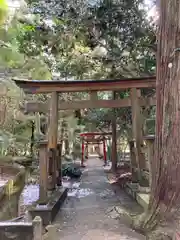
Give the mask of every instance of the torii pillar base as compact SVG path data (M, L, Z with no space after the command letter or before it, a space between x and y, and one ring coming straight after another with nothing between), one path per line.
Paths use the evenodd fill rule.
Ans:
M42 220L43 225L46 226L52 223L52 222L55 218L67 196L68 189L66 188L59 188L52 192L51 193L49 197L48 201L46 205L39 205L38 202L28 208L29 215L30 215L33 220L36 216L40 216Z
M48 191L48 143L46 140L44 141L39 142L40 156L39 163L40 161L40 173L39 194L39 200L30 206L29 206L28 210L29 214L32 218L33 220L36 216L40 216L42 219L43 225L47 225L51 224L58 212L62 204L66 198L68 189L58 186L57 185L53 191ZM60 164L58 168L61 168Z

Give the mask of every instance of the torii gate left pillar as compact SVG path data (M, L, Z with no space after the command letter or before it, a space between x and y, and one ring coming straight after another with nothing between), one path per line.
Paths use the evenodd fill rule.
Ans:
M50 190L54 190L56 187L57 169L57 148L58 130L58 94L57 92L53 92L51 97L50 106L49 121L48 140L48 152L49 156L48 163L48 189Z

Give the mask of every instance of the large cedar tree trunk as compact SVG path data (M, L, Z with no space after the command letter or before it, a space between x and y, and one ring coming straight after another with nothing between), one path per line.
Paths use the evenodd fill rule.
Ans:
M149 228L151 231L155 226L155 229L166 229L174 229L180 227L178 220L180 216L180 48L180 0L161 0L159 7L159 29L157 38L158 42L157 57L157 85L156 94L157 98L156 107L157 111L156 116L156 132L155 155L152 170L152 184L150 204L148 210L149 216L144 227Z

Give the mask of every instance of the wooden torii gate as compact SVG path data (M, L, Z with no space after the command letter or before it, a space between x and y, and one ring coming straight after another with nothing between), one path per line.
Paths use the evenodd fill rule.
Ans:
M86 81L82 80L78 81L64 81L26 80L13 79L17 86L23 89L25 93L34 94L51 93L51 99L48 105L40 103L32 104L33 103L26 104L25 109L30 112L34 112L38 111L43 112L49 112L50 116L47 147L43 149L49 154L42 154L40 161L42 167L40 177L40 197L44 198L47 196L48 184L47 184L49 172L46 167L43 167L45 162L51 162L48 166L52 166L50 190L55 189L57 183L56 179L57 169L57 150L58 114L58 110L90 108L104 108L102 107L114 108L132 106L133 124L133 133L136 143L135 153L139 170L143 169L144 165L141 150L142 141L143 141L142 137L140 113L140 106L149 105L155 105L155 99L142 99L139 95L139 88L156 88L156 76L151 77L108 80L90 80ZM58 93L73 92L89 92L91 96L93 95L97 95L97 91L113 91L124 90L127 89L131 89L131 98L120 100L98 100L96 97L86 101L78 101L73 103L61 102L58 106ZM116 142L112 141L112 155L116 156ZM113 158L115 162L118 159Z
M88 145L90 143L96 144L95 143L99 144L101 141L103 144L103 150L104 162L105 166L107 162L106 149L106 136L112 135L112 133L100 132L87 132L85 133L81 133L80 135L82 138L82 149L81 166L85 167L84 166L84 153L85 149ZM96 138L94 137L98 136L98 138Z

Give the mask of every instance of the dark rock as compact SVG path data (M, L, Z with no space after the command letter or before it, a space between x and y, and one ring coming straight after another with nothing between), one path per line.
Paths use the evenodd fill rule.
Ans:
M82 174L82 172L80 168L81 167L74 164L65 164L67 165L63 165L62 168L62 176L67 176L71 178L80 178Z

